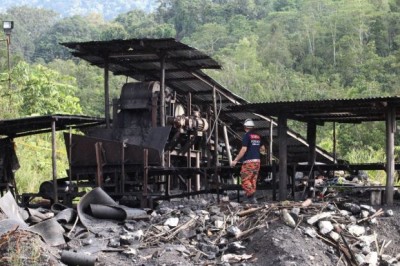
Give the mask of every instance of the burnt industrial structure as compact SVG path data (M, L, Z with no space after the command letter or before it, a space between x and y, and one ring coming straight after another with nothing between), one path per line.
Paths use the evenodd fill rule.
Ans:
M101 187L115 198L135 201L144 206L151 206L153 200L212 192L219 192L232 188L237 189L233 178L239 169L229 167L232 156L240 146L243 133L242 122L247 118L251 118L255 121L258 132L268 144L268 155L262 161L262 175L273 172L273 179L277 178L277 159L282 152L282 147L277 140L279 134L286 136L285 159L279 159L290 165L296 165L300 162L308 162L310 157L310 145L306 140L286 127L279 127L276 119L262 113L252 113L241 107L248 102L222 86L201 70L222 68L216 61L198 50L172 39L133 39L98 42L62 43L73 55L87 61L93 65L104 69L104 118L56 115L3 121L0 127L0 134L10 141L15 137L46 132L53 132L53 142L55 131L80 128L84 134L72 134L70 130L64 133L65 145L68 154L69 168L67 177L58 178L55 170L53 170L53 181L44 183L39 194L55 201L73 199L80 187ZM109 72L133 79L123 85L118 98L110 100L109 85ZM335 163L334 156L312 144L313 160L327 164ZM1 183L8 184L13 172L8 171ZM287 197L287 191L282 191L282 198ZM52 168L56 169L54 158ZM70 187L67 191L59 188Z

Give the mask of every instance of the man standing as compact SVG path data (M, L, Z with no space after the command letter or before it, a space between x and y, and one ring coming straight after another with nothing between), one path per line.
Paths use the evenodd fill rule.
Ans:
M260 149L262 148L261 141L261 137L257 134L253 132L255 125L252 119L245 119L244 126L245 134L242 140L242 146L239 153L233 161L231 166L234 167L241 158L243 161L240 172L241 176L242 186L248 199L250 203L258 203L255 196L257 180L260 168Z

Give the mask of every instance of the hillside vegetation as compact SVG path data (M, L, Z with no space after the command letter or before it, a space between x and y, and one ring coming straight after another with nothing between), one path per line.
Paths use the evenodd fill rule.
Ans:
M102 71L74 58L58 43L69 41L109 40L114 39L171 37L202 50L216 59L223 65L223 70L206 72L224 86L252 102L292 100L344 98L358 98L399 95L400 85L400 0L171 0L157 0L155 11L147 12L140 9L124 10L112 20L108 20L98 13L91 13L85 16L75 15L64 17L51 10L26 6L12 7L0 15L1 19L13 20L16 24L11 39L12 65L12 87L9 91L5 43L0 48L0 63L1 119L13 118L34 114L65 113L81 113L91 115L103 115L103 88ZM356 162L375 162L384 160L384 123L366 123L359 125L336 125L338 139L337 156ZM332 124L318 128L318 144L328 151L332 150ZM124 78L113 76L111 88L114 96L118 94ZM49 167L40 156L40 162L29 170L33 173L41 173ZM25 142L19 149L33 158L35 154ZM301 133L305 131L304 125L292 123L292 127Z

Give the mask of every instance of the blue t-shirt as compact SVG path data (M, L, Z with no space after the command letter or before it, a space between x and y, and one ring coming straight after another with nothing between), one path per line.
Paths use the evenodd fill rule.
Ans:
M243 155L243 160L244 162L248 160L255 160L260 159L260 154L261 138L259 135L249 131L244 136L242 142L242 146L248 147L247 148L247 150L244 156Z

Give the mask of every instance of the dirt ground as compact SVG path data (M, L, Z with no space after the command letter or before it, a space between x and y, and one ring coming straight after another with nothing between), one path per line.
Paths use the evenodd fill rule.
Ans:
M198 248L198 244L203 241L222 243L226 236L221 230L214 230L210 227L199 230L199 222L194 224L198 228L191 228L197 232L195 238L179 234L167 241L163 240L146 246L143 241L126 248L103 250L92 255L96 256L96 265L193 265L349 265L337 249L318 237L310 237L303 232L309 225L305 222L306 218L294 228L287 225L282 220L277 208L270 208L280 203L264 201L255 206L242 203L234 204L229 201L213 202L216 198L200 200L182 200L170 204L169 208L180 211L181 215L204 209L219 208L221 212L216 215L232 217L234 207L242 212L256 207L261 210L239 218L235 224L244 231L250 228L249 233L237 239L242 247L234 252L228 249L223 249L221 244L215 245L221 248L212 256ZM39 236L23 230L16 229L0 236L0 265L64 265L60 260L60 250L65 249L78 251L84 248L84 240L71 240L63 247L49 247ZM397 199L393 207L375 206L376 209L393 210L393 216L378 216L376 224L365 224L367 234L377 233L377 243L378 247L385 246L383 254L387 254L395 258L400 254L400 203ZM239 256L250 255L246 257L241 257L235 262L225 262L221 259L223 255L229 253L235 254ZM359 197L353 194L350 199L355 203L363 204L368 203L366 197ZM141 223L149 228L143 228L144 234L148 233L153 225ZM298 203L286 202L288 209ZM389 264L381 262L377 265L399 265L395 263ZM5 215L0 212L0 220L6 219ZM156 219L151 221L155 223L164 216L160 216ZM324 203L313 203L318 206ZM373 244L371 249L376 249ZM205 207L204 202L209 203ZM93 241L99 241L97 237ZM229 237L228 241L233 242Z

